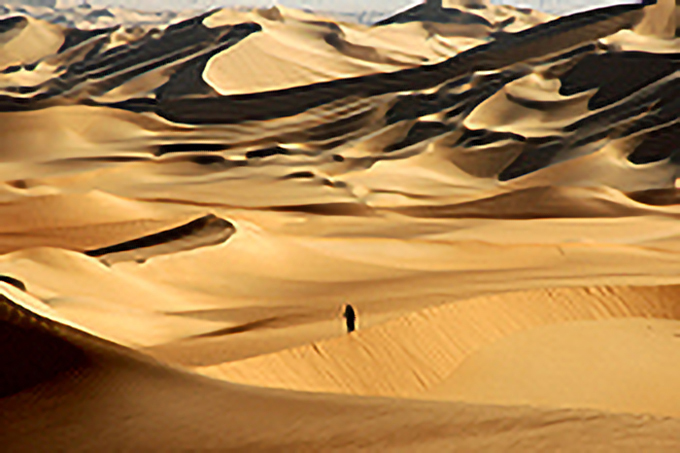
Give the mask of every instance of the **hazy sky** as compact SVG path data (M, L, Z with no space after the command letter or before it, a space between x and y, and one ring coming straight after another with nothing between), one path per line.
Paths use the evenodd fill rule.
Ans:
M168 9L197 8L204 9L223 6L235 6L240 5L258 7L267 7L277 3L287 6L317 10L344 12L379 11L392 11L402 9L407 6L416 4L421 2L412 0L89 0L89 4L100 5L122 6L141 9ZM563 12L575 10L590 9L602 6L620 3L636 3L632 0L623 0L619 1L611 0L491 0L497 4L502 3L528 7L541 10ZM80 3L82 0L66 0L62 3Z

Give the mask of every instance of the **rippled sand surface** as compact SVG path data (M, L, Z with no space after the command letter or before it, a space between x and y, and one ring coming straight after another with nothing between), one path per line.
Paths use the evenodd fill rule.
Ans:
M622 5L561 17L477 1L445 1L443 9L421 4L368 28L286 8L152 14L118 9L0 8L0 444L12 451L137 451L156 450L317 451L678 451L680 447L680 243L680 8L671 0L648 5ZM358 313L358 330L347 335L342 312L348 302Z

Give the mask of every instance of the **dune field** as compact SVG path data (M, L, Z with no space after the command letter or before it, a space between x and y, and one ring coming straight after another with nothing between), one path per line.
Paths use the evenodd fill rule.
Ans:
M151 13L117 8L0 6L0 446L3 451L624 451L680 451L680 2L669 0L608 7L561 17L477 0L426 2L367 27L285 7ZM357 311L357 330L348 335L343 314L346 303Z

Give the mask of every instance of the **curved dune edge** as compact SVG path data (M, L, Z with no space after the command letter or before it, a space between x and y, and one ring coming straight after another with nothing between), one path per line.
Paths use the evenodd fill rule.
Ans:
M23 301L14 294L0 299L0 320L5 341L1 344L3 365L21 357L24 367L4 368L2 384L6 384L20 372L33 377L33 385L4 395L0 400L0 444L12 451L37 451L49 445L52 450L91 451L153 450L162 445L176 450L219 449L246 451L374 451L387 448L391 451L443 451L453 448L469 451L494 450L513 451L542 450L582 451L584 447L625 451L673 451L680 442L680 420L579 410L542 410L525 407L510 408L452 403L310 394L252 388L208 379L160 364L134 351L108 342L56 321L50 314L42 316L26 308ZM30 362L26 368L25 353L41 356L48 352L63 363ZM616 435L634 429L636 436ZM30 345L19 340L32 339Z
M86 255L99 258L103 262L109 265L120 261L133 261L142 262L154 256L180 252L208 246L220 244L226 241L234 234L236 229L233 224L212 214L208 214L177 227L101 248L85 252Z
M680 4L670 0L613 6L560 18L491 4L486 0L442 0L448 11L426 5L410 9L369 28L279 7L242 13L224 10L150 14L113 8L0 8L0 242L0 451L156 451L160 450L275 451L680 451L680 345L677 295L680 282L680 119L680 28ZM348 300L358 309L360 331L346 336L338 310Z
M228 239L234 228L225 220L206 217L205 225L198 225L194 228L186 227L197 222L199 213L135 201L97 190L79 193L58 192L45 195L14 195L14 199L4 203L0 202L0 216L4 219L0 228L0 253L4 254L37 247L52 247L90 253L106 250L115 244L129 242L139 238L154 237L158 234L168 236L167 242L181 239L170 234L175 230L182 231L183 226L194 233L196 246L212 242L206 238L202 242L198 239L212 232L214 243ZM177 244L177 249L189 248L194 244ZM157 249L150 251L151 255L163 253ZM181 237L192 236L188 232Z
M414 398L428 398L428 392L456 373L456 369L478 351L513 334L535 328L574 321L604 321L621 318L655 318L680 321L680 286L640 287L591 287L531 290L477 298L425 310L346 336L235 362L196 368L196 372L222 379L252 385L307 391ZM566 398L561 404L568 406L573 403ZM618 410L626 410L626 404L617 406ZM680 417L680 410L671 414ZM633 404L634 409L639 410L639 404ZM655 407L649 407L648 412L654 412ZM556 386L555 394L562 391ZM677 380L666 385L673 386Z

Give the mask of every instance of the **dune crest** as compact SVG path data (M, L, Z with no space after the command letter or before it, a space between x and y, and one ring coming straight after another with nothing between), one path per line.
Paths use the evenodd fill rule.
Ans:
M561 17L479 0L449 0L413 5L369 27L277 5L267 9L148 12L85 6L62 8L6 6L0 10L0 445L14 451L53 450L207 449L250 451L586 451L677 451L679 447L680 243L680 76L679 6L672 0L618 5ZM355 309L357 329L348 334L343 309L349 304Z
M669 366L680 329L680 307L677 303L678 286L666 287L603 287L536 290L471 299L418 312L344 338L338 338L240 361L197 368L200 373L238 383L315 392L344 393L426 399L432 398L507 404L556 405L566 407L596 407L606 410L613 407L622 412L648 412L676 416L680 395L675 384L678 370ZM502 344L517 338L527 338L519 348L529 349L535 344L543 345L543 354L550 356L550 347L559 341L560 332L567 336L564 345L574 345L574 340L568 334L568 326L591 327L595 336L597 326L609 326L615 319L621 327L621 337L612 338L609 350L615 351L613 342L625 339L629 322L636 330L665 328L663 343L667 349L650 361L666 371L646 389L637 384L634 397L629 395L631 383L623 384L616 390L610 387L608 396L599 395L599 400L588 405L575 396L566 395L570 389L590 388L587 367L593 366L592 357L574 358L561 364L584 382L559 382L563 372L557 371L555 377L531 376L530 367L519 362L518 357L536 361L536 370L552 367L547 357L536 358L536 353L519 350L512 355L501 350ZM597 360L604 369L594 375L604 383L616 381L626 363L641 373L659 374L653 367L635 368L632 364L641 364L650 350L641 346L638 358L630 347L620 350L621 357L611 360L611 370L602 365L611 352L602 352L603 358ZM488 365L499 368L484 381L480 371L468 371L479 357L493 353L506 355L504 363L497 358L486 358ZM532 378L551 389L547 398L531 393ZM547 339L534 341L528 339L542 331L552 336L551 344ZM523 382L513 388L505 374ZM506 386L495 395L483 389ZM523 400L516 388L524 384L526 395ZM652 404L658 393L665 396ZM591 347L603 348L592 341ZM565 388L555 393L555 386ZM556 346L552 353L560 354ZM554 357L558 366L561 358Z

